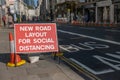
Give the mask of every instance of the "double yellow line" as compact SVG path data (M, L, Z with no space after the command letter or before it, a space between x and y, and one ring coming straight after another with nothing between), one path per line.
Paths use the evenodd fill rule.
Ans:
M91 73L86 70L75 63L71 61L63 56L59 57L68 64L74 68L78 71L80 72L92 80L102 80L100 79Z

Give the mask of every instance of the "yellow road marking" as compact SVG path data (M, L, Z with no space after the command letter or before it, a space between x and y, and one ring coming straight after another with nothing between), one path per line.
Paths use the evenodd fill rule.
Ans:
M102 80L100 79L86 70L76 64L71 61L70 61L66 58L64 56L60 58L70 65L80 72L81 72L91 79L94 80Z

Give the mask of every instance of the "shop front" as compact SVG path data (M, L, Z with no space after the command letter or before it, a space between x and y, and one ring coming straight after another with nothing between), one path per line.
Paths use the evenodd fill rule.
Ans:
M95 13L96 5L95 3L90 3L92 4L85 5L84 8L84 17L86 18L87 15L87 20L84 22L95 22L95 15L96 17Z
M113 16L111 16L112 9L111 8L112 3L108 1L99 1L101 2L97 2L96 5L97 8L96 13L97 13L96 16L96 22L101 23L109 23L113 21L111 20Z
M71 22L73 19L73 18L77 13L76 6L76 2L74 1L65 1L65 2L57 4L56 7L56 14L55 12L57 20L59 17L60 21L61 19L65 19L62 21L66 21L67 18L67 22Z
M115 23L120 23L120 1L119 0L115 0L113 1L114 7L114 17Z

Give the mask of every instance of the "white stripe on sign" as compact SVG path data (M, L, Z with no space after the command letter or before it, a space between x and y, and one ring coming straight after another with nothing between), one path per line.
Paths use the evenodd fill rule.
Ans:
M88 38L101 41L111 43L116 45L120 45L120 42L119 42L108 40L95 37L85 35L76 33L65 31L61 30L57 30L60 32L69 34L78 36Z

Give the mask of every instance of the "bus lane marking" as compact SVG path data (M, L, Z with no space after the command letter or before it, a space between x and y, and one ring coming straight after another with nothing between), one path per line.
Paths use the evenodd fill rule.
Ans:
M104 74L112 72L115 72L115 70L120 70L120 61L115 59L120 59L120 51L115 51L116 54L110 53L105 53L106 56L109 56L107 57L102 56L98 55L92 55L92 57L106 65L110 67L109 68L98 71L95 70L90 68L90 67L84 64L83 64L75 59L71 57L70 59L69 57L70 60L74 62L83 67L90 72L97 75ZM71 52L75 52L81 50L92 50L96 48L100 49L103 48L107 48L105 49L110 48L110 46L101 44L97 44L96 42L85 42L83 43L79 43L77 44L84 46L85 48L80 47L82 46L73 45L75 44L65 45L60 45L60 48L64 49L66 51ZM64 33L78 36L86 38L88 38L100 41L106 42L117 45L119 46L120 44L120 42L113 41L99 38L89 36L81 34L71 32L60 30L57 31ZM110 57L112 58L109 58Z
M60 32L69 34L74 35L76 35L82 37L88 38L101 41L111 43L116 45L120 45L120 42L118 42L110 40L103 39L99 38L86 35L75 33L67 31L61 30L57 30Z
M110 69L100 70L102 71L96 71L81 63L75 59L73 58L69 58L70 60L76 63L84 68L90 72L96 75L103 74L111 72L114 72L114 70Z

